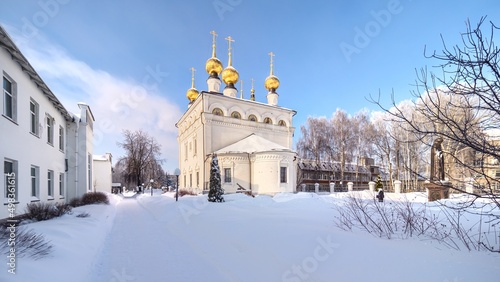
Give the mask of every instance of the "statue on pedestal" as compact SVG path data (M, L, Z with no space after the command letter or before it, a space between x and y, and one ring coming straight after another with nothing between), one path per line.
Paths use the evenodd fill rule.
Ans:
M444 168L444 158L442 149L442 145L443 139L439 136L434 142L431 149L431 162L430 181L441 181L445 179Z

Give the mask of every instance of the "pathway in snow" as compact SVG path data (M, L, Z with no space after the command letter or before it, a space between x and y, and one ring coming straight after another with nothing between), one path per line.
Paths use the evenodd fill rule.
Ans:
M203 281L208 275L219 281L227 280L227 277L221 277L218 273L213 271L214 267L194 248L188 234L180 234L182 230L175 226L181 217L179 210L173 201L165 205L164 197L162 201L157 203L151 202L151 207L146 207L134 198L126 198L117 205L116 216L113 227L105 243L104 248L91 273L89 281L188 281L188 277L192 281ZM205 271L193 273L194 267Z

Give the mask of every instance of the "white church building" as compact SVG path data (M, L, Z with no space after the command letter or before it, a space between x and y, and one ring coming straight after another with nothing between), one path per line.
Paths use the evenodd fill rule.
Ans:
M72 114L64 107L23 55L4 29L0 25L0 70L2 77L2 98L0 102L0 166L4 173L3 180L0 185L2 205L0 205L0 219L11 216L11 212L22 215L27 204L37 202L65 202L92 190L93 136L93 127L94 117L89 106L83 103L78 104L80 110L79 114ZM15 210L9 209L9 203L15 204Z
M209 76L207 80L208 90L200 92L194 86L194 68L192 76L192 87L186 92L189 103L188 108L176 125L178 129L179 165L181 173L179 177L179 188L199 193L209 190L210 168L213 155L217 154L221 174L222 188L228 193L246 191L256 194L273 194L281 192L294 192L296 185L296 153L293 149L293 117L296 111L279 106L277 89L280 83L273 70L273 54L271 53L270 75L266 79L264 83L267 90L267 103L255 101L255 91L252 82L251 99L244 99L235 86L239 78L237 70L232 66L231 37L226 38L229 44L228 65L225 69L216 55L216 35L213 31L212 57L207 60L205 67ZM220 74L226 86L221 90Z

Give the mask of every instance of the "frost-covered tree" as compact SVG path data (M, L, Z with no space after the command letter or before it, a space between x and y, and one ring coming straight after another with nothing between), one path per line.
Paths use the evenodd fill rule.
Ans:
M208 201L213 202L224 202L224 198L223 197L224 191L221 186L221 176L217 158L216 154L214 154L212 159L210 177L209 192L208 197Z
M129 183L126 185L135 185L139 186L143 183L149 183L150 179L158 180L164 173L161 167L162 160L160 159L161 153L161 146L155 138L142 130L135 131L123 130L124 142L117 142L118 146L125 150L125 156L120 158L115 166L115 171L119 176L120 180L116 182Z

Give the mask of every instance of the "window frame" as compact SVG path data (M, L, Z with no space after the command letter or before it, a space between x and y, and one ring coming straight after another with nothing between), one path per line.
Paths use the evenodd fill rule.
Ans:
M30 133L35 136L39 138L39 104L32 98L30 98ZM32 104L34 109L32 111Z
M47 173L47 192L48 200L53 200L54 198L54 171L52 170L48 170Z
M218 116L222 116L224 115L223 111L219 108L215 108L212 110L212 114Z
M257 122L258 120L256 116L252 114L250 116L249 114L248 120L253 122Z
M30 168L30 176L31 184L30 182L31 189L30 193L32 200L32 201L37 200L39 200L40 193L39 190L39 167L34 165L31 165ZM37 199L32 199L35 198Z
M288 183L287 171L287 167L285 166L280 166L280 183Z
M9 76L4 72L3 75L2 94L3 104L2 115L8 119L16 123L17 123L17 83ZM7 100L7 96L10 97L10 106L8 109L7 104L8 106ZM6 88L6 82L8 82L10 87L10 93ZM9 108L10 112L7 112Z
M54 120L51 115L47 113L45 118L46 122L45 124L46 126L47 136L46 134L47 139L47 143L52 146L54 145Z
M241 115L238 111L234 111L231 113L231 117L237 119L241 119Z
M65 188L64 185L64 175L66 174L62 173L59 173L59 194L60 198L64 198L64 191L65 193L64 188Z
M88 191L92 191L92 184L93 186L92 179L92 154L89 153L87 157L88 172L88 180L87 178L88 184Z
M10 159L8 158L4 158L4 188L3 192L4 198L4 204L8 204L9 202L9 195L14 194L14 203L18 203L18 164L17 160ZM6 171L6 163L10 163L10 172ZM14 193L13 193L10 190L12 186L14 189Z
M232 183L232 181L231 168L224 168L224 183Z
M62 152L64 152L65 148L64 139L64 129L62 125L60 125L59 128L59 150Z

